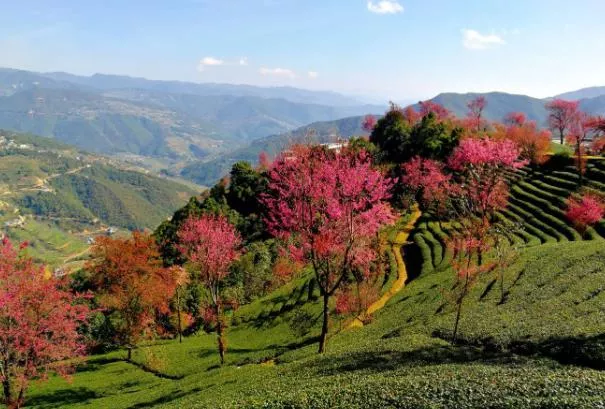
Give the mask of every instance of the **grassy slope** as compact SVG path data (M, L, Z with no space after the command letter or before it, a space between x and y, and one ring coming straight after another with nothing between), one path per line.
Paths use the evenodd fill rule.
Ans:
M303 339L295 339L287 324L293 313L283 305L305 297L306 281L303 277L268 297L240 310L237 315L239 324L230 330L228 365L219 369L213 335L191 336L181 345L173 341L160 342L137 351L137 360L148 363L150 353L165 363L155 369L181 380L163 379L116 359L124 354L119 352L93 358L90 364L79 372L70 386L58 378L33 390L30 403L36 407L151 407L301 407L360 407L435 408L598 407L605 382L605 374L597 370L564 364L567 358L594 368L605 368L605 356L602 337L605 327L602 317L605 295L602 291L605 278L605 250L601 241L556 243L527 248L517 263L506 271L506 283L509 295L506 303L499 305L496 287L490 287L493 276L482 277L468 298L461 326L462 337L470 344L453 348L438 335L449 333L453 323L451 307L443 307L443 293L453 282L452 272L447 269L423 275L413 281L376 315L373 323L361 329L341 333L331 338L328 353L320 357L315 354L316 345L306 345L319 330L319 319L311 335ZM319 318L320 309L317 302L308 302L301 306ZM274 366L256 364L277 356L278 365Z

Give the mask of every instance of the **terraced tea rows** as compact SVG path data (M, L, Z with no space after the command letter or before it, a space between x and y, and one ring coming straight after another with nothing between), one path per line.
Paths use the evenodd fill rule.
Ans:
M510 184L509 206L496 215L500 221L513 223L521 227L510 239L514 244L521 247L526 247L549 243L582 240L582 236L569 222L565 216L566 202L571 195L578 194L579 188L579 179L574 166L568 166L557 170L542 170L538 171L527 168L508 173L507 178ZM446 244L450 235L456 230L456 226L448 223L440 224L426 215L419 223L412 238L419 250L422 261L420 274L447 267L450 263L452 255ZM588 163L584 179L583 189L597 193L605 194L605 160L595 160ZM595 226L587 229L584 239L593 240L605 238L605 219Z

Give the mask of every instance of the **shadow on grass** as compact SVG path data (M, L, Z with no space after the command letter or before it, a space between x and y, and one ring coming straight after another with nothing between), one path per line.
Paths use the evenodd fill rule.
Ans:
M94 391L90 389L82 387L77 388L61 389L46 394L40 395L27 399L27 406L46 409L55 408L60 408L66 405L78 403L83 403L99 397L99 395Z
M160 404L164 404L184 397L190 395L201 392L203 390L200 388L195 388L186 392L182 391L174 391L170 393L164 395L156 399L146 402L139 403L128 407L130 409L135 409L150 408Z
M332 375L355 371L374 372L391 371L407 367L446 364L457 364L478 363L490 365L502 365L517 364L538 358L549 358L565 365L571 365L600 370L605 370L605 334L591 337L554 337L539 343L533 343L529 341L519 341L510 344L505 348L497 348L487 342L480 346L469 343L453 345L436 345L409 351L369 351L347 354L332 360L317 360L314 364L319 375ZM394 332L389 336L397 336Z
M101 357L88 360L85 364L78 366L77 371L78 373L89 372L93 372L98 370L102 366L110 364L119 362L129 364L135 366L143 371L151 374L162 379L177 380L184 378L184 375L174 375L166 374L156 370L152 369L141 363L133 361L129 361L125 359L116 357L114 358Z

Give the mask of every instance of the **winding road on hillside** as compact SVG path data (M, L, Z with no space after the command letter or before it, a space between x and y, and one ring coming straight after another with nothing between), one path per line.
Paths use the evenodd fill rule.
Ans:
M383 294L381 298L371 304L364 313L354 319L346 328L356 328L363 327L363 320L365 316L370 316L377 311L383 308L392 297L404 288L408 277L407 270L404 262L401 248L407 241L416 224L422 213L416 205L412 211L411 217L406 225L397 235L392 245L392 250L396 259L398 274L397 278L389 289Z

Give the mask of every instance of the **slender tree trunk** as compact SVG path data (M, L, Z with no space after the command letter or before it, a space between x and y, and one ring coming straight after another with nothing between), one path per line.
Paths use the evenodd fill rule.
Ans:
M504 280L504 272L502 267L500 267L500 289L501 295L500 304L503 304L505 300Z
M178 287L176 291L177 301L177 310L178 318L177 326L178 324L179 343L182 343L182 333L181 312L181 307L180 294L180 290Z
M324 292L323 297L323 323L320 338L319 348L318 352L322 355L325 351L326 347L326 342L329 329L329 294L326 292Z
M128 362L132 362L132 346L128 345L130 346L127 346L127 360Z
M463 301L463 297L461 296L458 301L457 310L454 329L452 339L452 344L455 344L457 340L457 335L461 313Z
M581 143L579 143L576 148L577 154L576 153L577 159L576 157L579 177L579 186L582 187L583 185L583 165L582 148Z
M225 361L226 347L226 343L224 331L224 325L221 308L217 302L216 306L217 324L217 337L218 347L221 364L222 366Z
M564 143L564 133L562 129L559 129L560 135L560 142L562 146Z
M5 378L2 382L4 398L4 402L9 409L16 407L13 403L11 389L10 380Z

